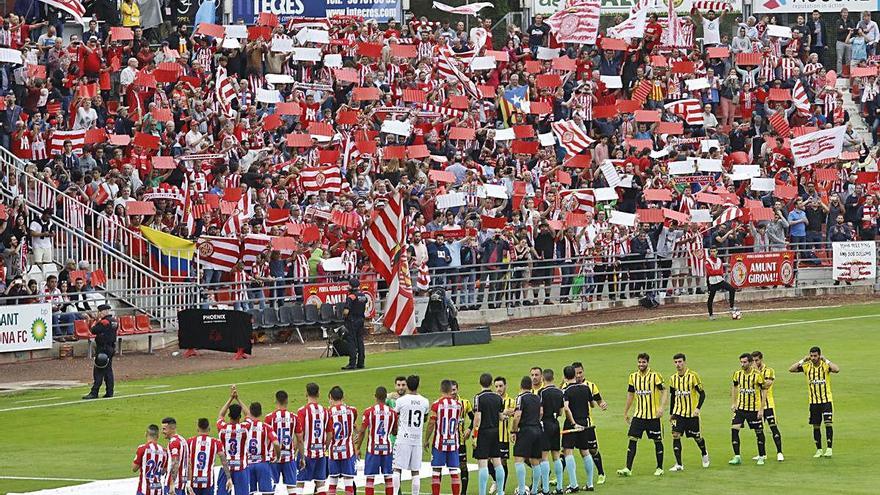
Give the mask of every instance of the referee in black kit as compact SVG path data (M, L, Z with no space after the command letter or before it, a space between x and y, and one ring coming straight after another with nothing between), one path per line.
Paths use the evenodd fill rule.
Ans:
M561 488L563 476L563 464L560 457L561 441L561 432L558 418L564 414L564 405L563 392L554 383L555 376L552 369L543 369L542 376L544 385L538 392L542 405L542 425L543 433L542 440L541 483L541 491L545 494L550 494L549 479L551 458L554 465L557 482L557 488Z
M514 463L518 484L517 494L525 494L526 469L524 462L528 459L533 469L532 486L531 494L539 492L538 483L541 477L536 475L539 471L539 466L541 458L542 434L541 425L542 408L540 398L532 392L532 379L525 375L521 380L521 391L516 400L516 407L511 432L511 439L514 443Z
M577 381L575 366L566 366L563 370L565 385L563 396L566 419L563 428L568 432L562 436L562 445L565 456L565 467L568 474L569 484L565 489L565 493L575 493L579 491L576 472L577 468L574 455L575 448L579 451L583 461L587 477L584 487L585 491L593 491L593 484L594 462L589 449L597 449L595 429L591 422L590 409L596 400L589 385ZM558 486L563 485L560 479Z
M498 486L503 487L505 478L504 466L501 461L499 427L504 406L503 398L492 390L493 378L491 374L483 373L480 377L479 382L482 389L474 398L473 405L474 412L473 427L473 437L475 441L473 448L473 457L478 461L478 495L486 495L489 479L488 461L491 460Z

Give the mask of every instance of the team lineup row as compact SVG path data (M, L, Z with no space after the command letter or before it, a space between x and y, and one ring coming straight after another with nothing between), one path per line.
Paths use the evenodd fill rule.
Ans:
M459 396L457 382L444 379L440 385L441 397L432 403L419 393L419 376L397 377L393 394L380 386L375 389L375 403L361 414L346 404L343 389L336 385L329 390L329 408L321 404L318 384L306 384L307 403L294 412L288 409L288 393L280 390L275 395L276 410L264 416L260 402L245 406L234 386L226 403L220 409L216 424L218 437L211 437L208 418L198 419L198 435L187 439L178 434L174 418L163 418L161 430L168 447L158 444L160 426L149 425L145 443L139 446L131 468L139 474L137 495L183 494L206 495L234 493L271 494L280 482L290 494L302 494L307 482L314 482L316 492L336 495L337 487L354 495L355 459L364 458L365 495L374 495L374 482L383 482L386 495L398 495L403 474L412 476L412 495L419 495L423 450L431 452L432 495L439 495L443 470L449 474L453 495L467 492L468 479L466 441L471 438L478 469L478 494L505 493L509 457L514 459L517 494L550 494L550 464L554 465L558 494L591 491L606 479L590 409L608 409L596 385L585 378L583 366L577 362L563 368L563 383L557 387L554 370L535 367L519 381L520 392L514 399L508 395L506 378L483 373L479 379L481 389L472 402ZM624 417L630 428L626 467L617 471L620 476L631 476L638 441L643 435L654 441L657 461L656 477L664 473L661 419L668 406L672 430L675 464L669 471L683 471L681 437L693 438L701 452L703 468L711 463L700 429L700 411L706 397L699 374L688 368L684 353L672 357L677 371L666 380L649 366L650 357L644 353L637 355L638 370L630 374ZM764 422L771 428L779 462L783 460L781 435L775 421L773 391L775 374L758 351L740 355L741 368L733 374L731 393L733 458L728 463L741 465L739 431L747 424L756 434L759 466L766 460ZM832 400L830 374L841 370L813 346L809 355L790 366L789 371L806 374L809 392L810 414L817 450L815 457L832 456ZM582 487L578 482L575 453L581 456L587 480ZM526 465L532 467L532 484L526 488ZM827 449L822 450L821 424L825 424ZM214 465L218 457L222 468L214 482Z

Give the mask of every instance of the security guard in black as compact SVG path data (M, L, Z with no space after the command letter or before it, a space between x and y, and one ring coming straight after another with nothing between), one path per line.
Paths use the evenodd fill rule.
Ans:
M367 296L360 290L360 282L356 279L350 280L350 289L343 308L344 322L349 350L349 364L341 369L345 370L356 369L365 368L364 324L365 320L365 313L368 300Z
M114 391L114 378L112 366L112 359L114 355L117 336L118 322L110 313L111 307L105 304L98 306L98 320L90 330L95 336L95 364L93 368L93 383L90 393L82 399L97 399L101 385L105 383L105 398L113 397ZM106 355L106 363L102 360Z

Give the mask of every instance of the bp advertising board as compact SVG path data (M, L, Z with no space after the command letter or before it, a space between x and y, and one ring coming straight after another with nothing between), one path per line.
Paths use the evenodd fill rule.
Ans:
M26 305L0 306L0 352L28 351L32 350L51 349L53 343L52 324L52 312L50 304L30 304Z
M323 18L341 15L356 16L375 20L383 24L391 19L400 19L401 13L401 0L243 0L233 2L233 15L236 20L242 19L248 24L252 23L258 18L260 13L272 13L278 15L282 22L295 17L310 17Z

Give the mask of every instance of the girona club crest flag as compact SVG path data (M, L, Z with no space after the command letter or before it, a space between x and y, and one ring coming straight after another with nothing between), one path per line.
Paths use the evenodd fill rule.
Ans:
M595 44L598 32L601 6L600 0L575 0L568 3L568 7L552 15L546 22L550 27L557 41L561 43Z
M832 128L809 133L791 140L791 150L794 158L795 166L802 167L816 163L826 159L837 157L841 154L846 130L846 126L838 126Z

